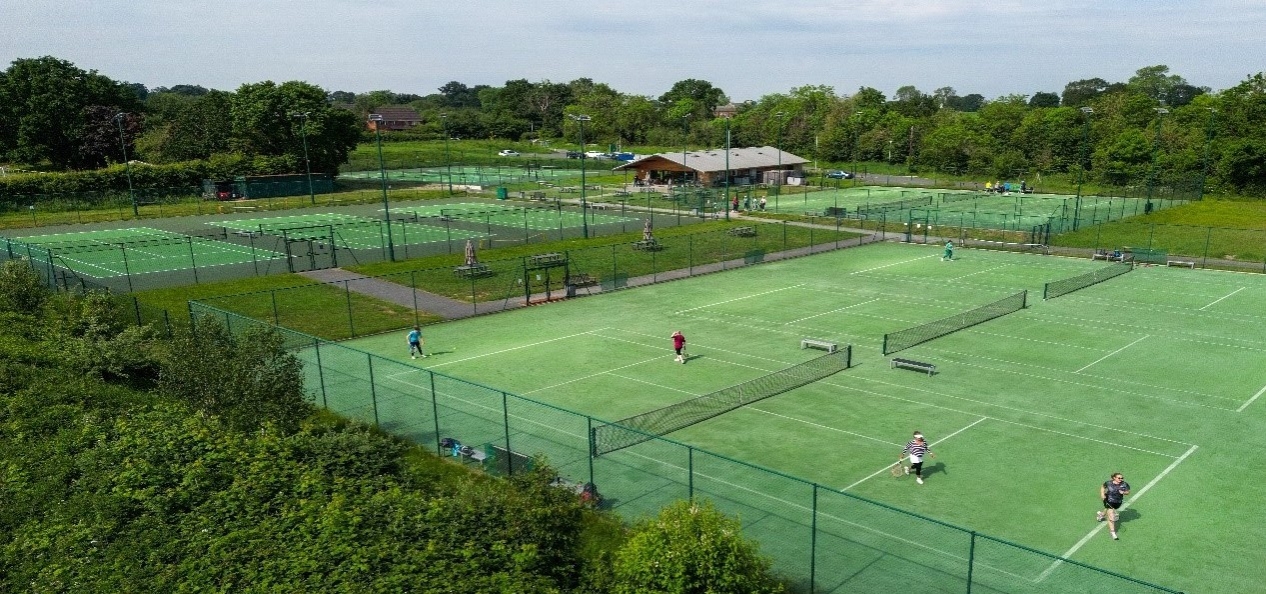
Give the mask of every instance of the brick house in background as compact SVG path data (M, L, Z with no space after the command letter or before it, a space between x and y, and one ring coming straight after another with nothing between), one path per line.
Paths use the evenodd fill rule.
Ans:
M410 129L420 124L423 120L413 108L405 105L396 105L392 106L380 106L371 113L376 113L382 116L381 129L385 131L401 131ZM369 130L374 130L376 122L366 119L366 125Z

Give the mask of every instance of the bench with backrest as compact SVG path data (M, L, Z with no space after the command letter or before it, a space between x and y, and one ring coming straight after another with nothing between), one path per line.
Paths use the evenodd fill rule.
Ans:
M587 273L578 273L570 275L570 284L577 287L585 287L598 285L601 281L599 279Z
M810 338L805 338L801 340L801 347L802 349L811 347L823 349L830 353L835 353L838 349L838 344L835 342L826 340Z
M935 373L936 367L934 364L903 358L893 358L891 361L891 368L903 368L926 372L930 376Z
M456 277L467 278L490 276L494 274L492 270L485 264L479 263L474 264L454 267L453 272Z
M750 226L745 226L741 227L730 228L727 232L731 235L743 237L749 237L757 235L755 228Z
M642 240L633 243L633 249L637 250L656 251L662 249L663 246L654 239L650 239L648 240Z
M1168 259L1166 263L1167 266L1181 266L1190 268L1194 270L1195 264L1195 260Z

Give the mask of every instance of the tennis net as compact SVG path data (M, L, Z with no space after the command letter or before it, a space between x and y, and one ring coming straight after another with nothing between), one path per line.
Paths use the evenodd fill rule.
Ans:
M1027 290L974 309L908 329L883 335L883 354L887 355L1008 314L1026 308Z
M1133 270L1133 264L1123 263L1112 264L1081 275L1048 283L1044 285L1043 300L1052 299L1093 285L1126 273Z
M684 428L738 408L791 390L825 378L851 366L851 344L844 348L800 364L702 396L604 425L593 428L591 441L594 457L635 445Z
M382 227L382 221L375 219L353 218L335 218L333 219L312 219L296 221L267 223L262 223L258 225L260 232L271 235L280 235L284 232L325 227L330 228L378 230Z
M57 254L67 254L122 250L175 245L186 246L196 239L202 242L206 239L187 236L168 236L140 238L90 240L39 242L26 243L19 240L10 240L13 244L26 245L37 250L47 250Z

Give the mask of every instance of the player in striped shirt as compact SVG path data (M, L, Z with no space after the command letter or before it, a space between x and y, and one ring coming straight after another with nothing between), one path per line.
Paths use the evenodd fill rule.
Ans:
M928 456L935 457L935 453L931 452L930 447L922 435L919 431L915 431L912 440L906 444L898 459L899 465L905 455L909 453L909 466L902 466L906 475L913 469L916 477L916 482L923 485L922 473L923 457Z

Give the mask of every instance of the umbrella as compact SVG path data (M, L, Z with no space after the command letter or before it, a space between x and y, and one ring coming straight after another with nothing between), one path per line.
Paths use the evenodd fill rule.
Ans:
M468 239L465 247L465 266L475 266L479 264L476 256L475 247L471 239Z
M652 233L652 219L647 219L644 226L643 233L643 241L654 241Z

